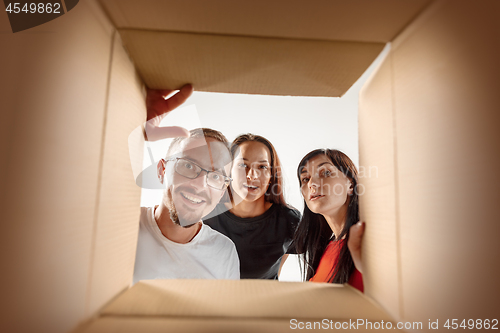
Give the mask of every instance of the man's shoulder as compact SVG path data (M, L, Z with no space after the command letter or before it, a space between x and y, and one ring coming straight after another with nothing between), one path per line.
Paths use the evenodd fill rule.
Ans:
M202 228L204 229L207 251L213 253L212 258L217 258L217 262L223 265L225 273L219 278L226 279L240 279L239 264L239 258L236 247L231 239L219 232L204 224Z
M206 241L213 243L217 243L224 246L228 246L234 248L235 248L235 246L233 242L230 238L219 232L213 229L208 225L204 223L202 227L204 229L205 237L204 237Z
M143 224L147 224L149 221L149 216L151 216L153 211L154 207L141 207L140 214L140 223Z
M147 215L147 213L151 211L152 208L153 210L153 207L140 207L141 209L141 217Z
M229 209L225 204L221 203L219 203L208 215L202 218L203 222L208 225L210 225L214 223L216 223L220 220L227 216L224 213L228 211Z

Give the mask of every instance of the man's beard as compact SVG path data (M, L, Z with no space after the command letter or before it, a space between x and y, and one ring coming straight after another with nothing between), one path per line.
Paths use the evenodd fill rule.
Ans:
M184 228L188 228L191 227L197 223L201 220L201 216L195 221L188 221L185 219L182 220L189 223L185 225L181 225L179 216L173 200L171 189L167 189L166 192L166 196L167 200L165 200L165 204L169 211L171 221L175 224L180 226Z

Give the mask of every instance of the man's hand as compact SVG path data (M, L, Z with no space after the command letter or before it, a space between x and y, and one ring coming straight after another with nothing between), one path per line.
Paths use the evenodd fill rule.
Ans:
M190 132L181 127L174 126L172 127L160 127L160 124L163 118L169 113L185 102L191 95L193 91L193 88L191 84L186 84L175 94L167 98L174 90L161 90L147 89L146 105L147 111L147 121L145 125L146 140L151 141L155 141L167 138L178 137L188 137Z
M361 273L363 273L362 258L362 239L364 232L365 227L365 223L361 221L350 227L350 233L348 241L348 247L350 251L353 261L357 270Z

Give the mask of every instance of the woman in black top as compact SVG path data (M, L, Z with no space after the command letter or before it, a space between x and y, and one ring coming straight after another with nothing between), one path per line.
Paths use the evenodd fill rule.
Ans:
M282 259L286 259L288 248L291 242L300 217L300 213L286 204L284 200L280 161L273 145L266 139L260 136L251 134L245 134L237 137L231 145L231 152L233 156L233 163L231 174L233 180L229 190L230 202L218 205L214 216L204 221L207 225L229 237L235 244L240 260L240 278L271 279L277 279Z

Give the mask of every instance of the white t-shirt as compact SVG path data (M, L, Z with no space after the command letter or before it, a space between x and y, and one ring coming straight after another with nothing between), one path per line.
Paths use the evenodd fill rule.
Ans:
M141 207L141 216L134 272L133 283L147 279L240 279L239 260L234 243L227 237L204 224L196 236L189 242L185 244L176 243L163 236L154 218L154 207Z

